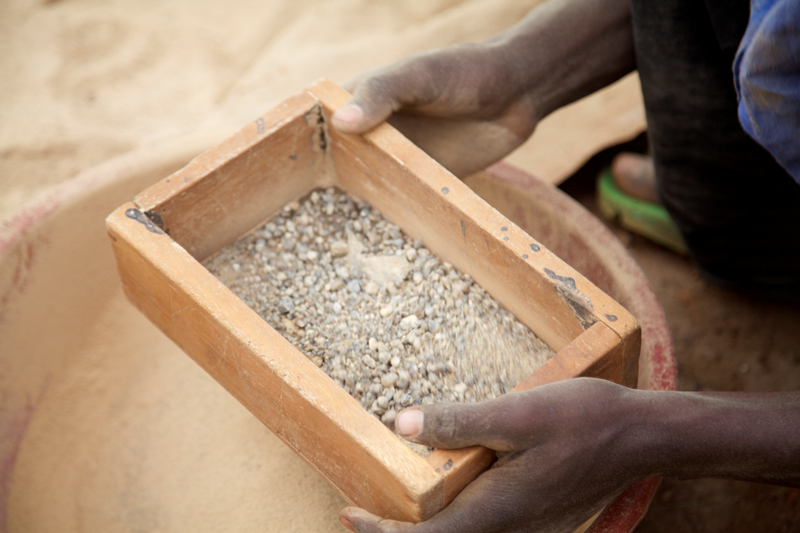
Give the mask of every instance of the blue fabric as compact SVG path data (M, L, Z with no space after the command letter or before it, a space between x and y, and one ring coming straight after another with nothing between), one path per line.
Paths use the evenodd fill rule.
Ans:
M752 0L750 21L734 60L734 79L739 102L738 113L740 122L747 133L770 152L780 165L800 184L800 0Z

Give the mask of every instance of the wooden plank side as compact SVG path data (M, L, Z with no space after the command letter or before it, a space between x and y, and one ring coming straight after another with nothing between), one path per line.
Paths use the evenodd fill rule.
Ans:
M305 194L327 179L330 165L325 153L314 140L318 129L314 112L318 107L315 99L307 95L300 95L290 99L243 129L220 145L199 156L184 168L136 196L134 202L177 242L196 258L202 260L231 242L275 214L288 202Z
M405 520L419 521L429 505L439 509L442 505L442 478L432 470L426 461L411 450L359 404L223 285L167 235L147 221L134 204L126 204L110 215L107 224L121 277L134 304L261 421L301 455L346 497L356 504L382 515Z

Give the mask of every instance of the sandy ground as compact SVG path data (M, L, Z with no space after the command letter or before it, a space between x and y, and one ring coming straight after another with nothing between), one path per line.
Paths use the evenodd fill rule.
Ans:
M116 0L6 0L0 3L0 220L46 188L112 156L172 137L203 131L228 130L243 125L322 76L340 83L362 70L393 61L414 52L460 42L482 40L516 22L542 0L231 0L226 2L177 0L146 1ZM563 110L542 124L530 143L511 157L514 162L552 182L560 182L598 149L633 136L645 128L638 81L635 75L575 108Z

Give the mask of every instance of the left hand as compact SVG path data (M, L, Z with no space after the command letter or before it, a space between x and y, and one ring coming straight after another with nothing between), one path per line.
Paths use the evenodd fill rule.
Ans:
M474 44L462 44L414 55L389 65L364 72L344 85L354 96L332 116L333 127L344 133L364 133L387 120L413 142L457 176L464 177L501 159L525 141L533 131L538 117L532 92L525 89L520 82L522 77L515 73L519 62L512 59L521 55L491 42Z

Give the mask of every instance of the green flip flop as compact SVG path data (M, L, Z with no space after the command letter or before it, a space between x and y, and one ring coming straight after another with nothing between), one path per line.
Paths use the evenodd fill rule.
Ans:
M597 199L600 210L604 217L610 220L615 221L622 227L632 232L645 237L677 253L685 255L688 251L680 232L668 213L663 206L635 198L625 193L617 186L609 169L605 169L600 174L597 181Z

